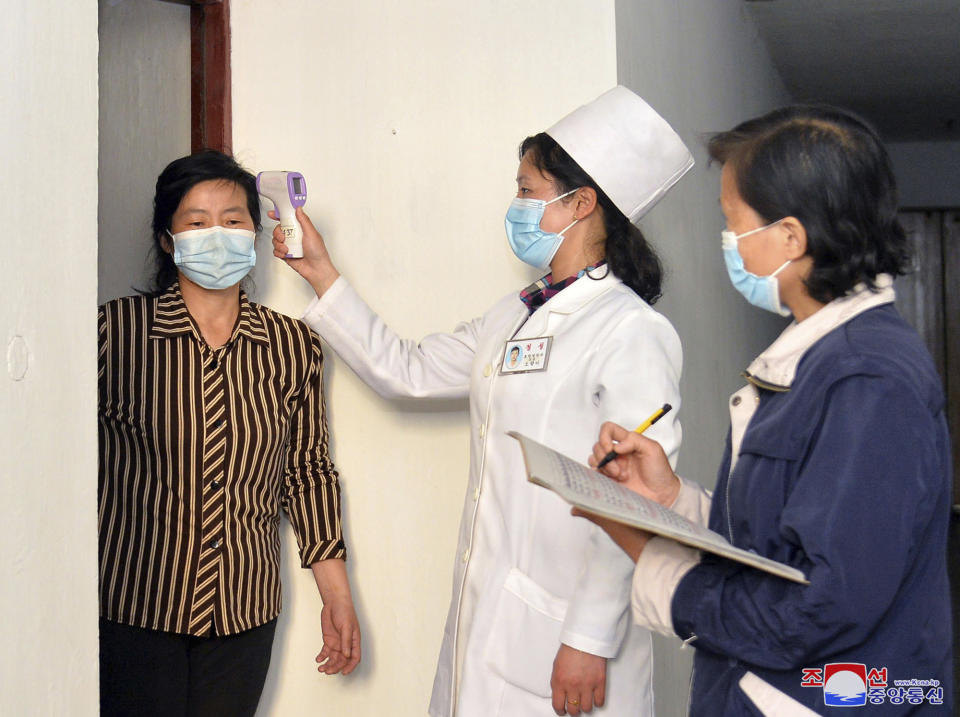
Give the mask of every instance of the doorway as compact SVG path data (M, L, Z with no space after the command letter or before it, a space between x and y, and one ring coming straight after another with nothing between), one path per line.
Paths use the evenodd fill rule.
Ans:
M902 314L920 333L932 355L944 385L948 403L947 409L953 453L953 508L948 549L948 568L950 572L953 612L954 660L954 685L960 684L960 209L903 211L900 215L901 222L914 242L914 272L896 280L897 306Z

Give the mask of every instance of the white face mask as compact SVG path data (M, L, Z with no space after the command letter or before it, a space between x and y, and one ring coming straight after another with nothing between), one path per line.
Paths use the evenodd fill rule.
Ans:
M744 266L743 259L738 249L738 239L769 229L784 220L781 219L759 228L738 235L726 230L721 233L723 254L729 277L735 288L754 306L788 317L791 312L781 304L779 296L779 283L776 277L792 260L786 262L768 276L760 276L747 271Z
M255 234L252 230L224 228L218 225L201 229L184 231L173 234L168 231L174 246L174 262L183 274L193 282L207 289L224 289L239 283L256 263L256 254L254 246Z

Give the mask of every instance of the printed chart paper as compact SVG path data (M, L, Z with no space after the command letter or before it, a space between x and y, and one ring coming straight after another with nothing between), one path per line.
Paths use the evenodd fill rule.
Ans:
M670 538L699 549L737 561L799 583L808 584L803 571L733 546L721 535L689 520L665 507L636 493L613 480L517 432L509 431L508 435L520 441L529 481L554 491L568 502L584 511Z

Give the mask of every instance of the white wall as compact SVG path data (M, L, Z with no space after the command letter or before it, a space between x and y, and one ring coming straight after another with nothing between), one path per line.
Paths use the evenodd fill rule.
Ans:
M190 153L190 7L156 0L125 0L119 3L99 0L100 55L99 60L100 111L99 176L99 226L100 238L98 303L148 287L152 266L150 254L152 203L157 175L172 160Z
M512 257L504 236L503 217L514 192L518 142L617 83L613 0L534 0L530 2L449 3L445 1L317 3L307 0L233 0L232 11L234 149L239 159L255 170L294 169L304 172L309 188L308 210L325 235L338 267L395 329L414 338L481 314L497 298L537 278ZM260 715L350 714L354 717L423 715L426 711L450 593L457 524L467 480L468 424L463 403L414 405L380 400L332 356L327 368L334 457L342 473L350 570L364 631L364 665L348 679L317 676L313 659L320 647L319 600L309 574L296 568L292 534L285 534L285 605ZM263 302L299 317L311 291L287 267L270 256L268 240L263 240L255 279Z
M774 338L785 322L771 314L749 306L730 285L720 252L720 232L725 226L719 206L719 167L708 168L704 137L789 101L743 4L726 0L699 0L693 3L670 0L617 0L617 51L619 80L645 98L673 124L694 153L697 165L643 222L643 228L660 252L668 270L663 299L656 305L676 326L684 348L684 371L681 383L683 439L677 472L712 487L729 421L727 406L728 395L744 384L739 372ZM677 640L655 640L655 692L659 716L685 715L692 650L677 651Z
M0 715L97 715L96 344L97 16L94 4L38 0L4 3L0 35L0 191L8 208L8 223L0 249L4 278L0 285L0 461L0 560L4 566L0 597L4 628L0 665Z
M933 142L911 142L891 143L887 145L894 168L900 193L900 205L905 208L960 208L960 141L937 141Z

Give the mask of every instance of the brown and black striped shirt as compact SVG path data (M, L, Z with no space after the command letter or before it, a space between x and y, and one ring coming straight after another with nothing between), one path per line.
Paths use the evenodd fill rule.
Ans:
M298 540L303 568L321 559L346 557L341 531L339 483L329 455L322 382L322 356L319 338L302 323L249 301L241 291L239 316L231 338L224 346L213 350L205 343L181 296L178 283L159 297L132 296L108 302L99 311L99 526L101 615L110 620L140 627L194 635L231 634L261 625L277 616L280 609L280 508L287 514Z

